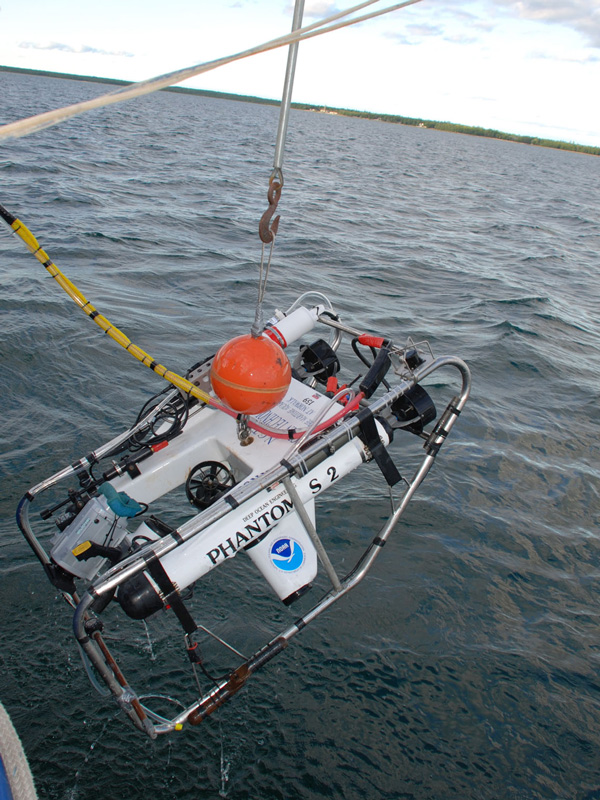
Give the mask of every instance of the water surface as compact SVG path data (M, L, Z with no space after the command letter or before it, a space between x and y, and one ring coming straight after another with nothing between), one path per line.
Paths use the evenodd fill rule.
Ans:
M57 800L96 798L324 798L474 798L600 798L600 718L598 570L600 324L598 191L600 160L589 155L295 110L291 115L280 231L265 306L285 307L309 287L325 292L346 321L403 339L427 339L436 354L457 354L473 369L473 396L430 477L367 579L200 728L151 743L129 728L110 701L101 702L87 682L71 635L69 612L46 580L14 524L14 509L26 489L127 426L161 382L112 343L82 315L15 238L0 233L2 396L3 406L0 515L1 697L22 736L41 797ZM100 310L161 362L180 372L252 323L259 250L256 227L265 206L278 112L272 107L167 93L80 118L2 147L0 154L1 203L27 223L56 262ZM351 478L338 495L323 499L318 525L338 564L349 564L386 517L385 489L375 470ZM232 600L215 572L202 591L202 612L224 624L273 631L295 616L279 606L237 560L225 577ZM0 73L2 122L98 94L95 84ZM161 659L184 648L159 618L145 629L123 622L115 634L127 657L149 655L148 682L158 691ZM166 676L170 690L189 677L183 654L180 670ZM400 438L391 450L401 469L411 459ZM254 623L247 608L253 598L263 618Z

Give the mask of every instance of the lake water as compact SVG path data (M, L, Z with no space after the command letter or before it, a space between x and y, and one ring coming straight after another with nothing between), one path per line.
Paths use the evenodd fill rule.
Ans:
M0 231L2 391L0 533L0 695L24 741L41 798L52 800L167 798L252 800L340 798L347 800L600 798L600 545L598 532L600 483L600 305L600 159L591 156L358 119L294 111L290 121L280 227L265 308L286 307L307 288L324 291L346 322L403 339L428 339L435 353L460 355L473 369L473 395L432 473L363 584L306 631L227 705L198 728L152 742L128 727L111 701L101 701L86 680L71 633L70 612L48 582L14 523L14 509L25 490L130 425L147 396L163 388L159 379L130 358L82 315L14 236ZM79 118L0 148L0 202L30 227L54 260L103 313L163 364L181 372L253 322L259 245L255 229L266 202L278 113L274 107L163 93ZM376 470L355 477L319 509L319 528L337 563L349 565L386 516L385 490ZM100 94L102 86L0 72L0 122ZM235 561L229 595L209 580L197 607L243 625L252 601L281 628L298 613L281 607ZM161 688L152 659L174 644L159 621L147 627L116 626L117 645L149 657L152 690ZM190 681L184 661L166 682ZM402 466L403 438L390 451Z

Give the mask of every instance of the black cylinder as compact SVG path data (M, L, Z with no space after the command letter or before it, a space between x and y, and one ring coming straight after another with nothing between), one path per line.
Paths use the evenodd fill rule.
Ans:
M141 573L129 579L119 586L116 597L117 600L126 614L133 619L145 619L163 607L163 603L159 595L145 574Z

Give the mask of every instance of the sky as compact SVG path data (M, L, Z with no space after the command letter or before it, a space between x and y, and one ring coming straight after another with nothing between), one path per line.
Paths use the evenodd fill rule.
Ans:
M512 133L600 146L600 0L426 0L374 20L300 44L293 99L299 102L481 126ZM0 0L0 65L137 81L241 51L290 32L293 8L290 0L168 0L102 0ZM185 82L188 87L280 99L287 55L283 49L220 68ZM308 24L351 5L327 0L306 0L304 20ZM391 0L374 7L390 6Z

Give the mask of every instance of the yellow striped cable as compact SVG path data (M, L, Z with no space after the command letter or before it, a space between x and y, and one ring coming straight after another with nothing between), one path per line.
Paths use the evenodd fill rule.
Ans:
M185 393L194 397L207 404L217 404L216 400L186 379L157 362L148 354L135 344L120 330L113 325L108 319L98 312L82 293L60 270L52 261L48 255L42 248L35 237L23 222L9 214L0 206L3 212L2 216L12 229L23 241L30 251L62 288L86 314L109 336L144 365Z

